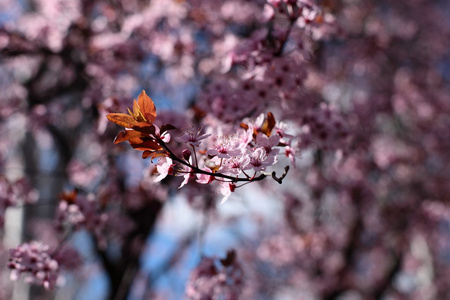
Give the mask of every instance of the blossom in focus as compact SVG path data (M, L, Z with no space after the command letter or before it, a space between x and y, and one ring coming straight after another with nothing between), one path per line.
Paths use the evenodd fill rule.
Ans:
M237 176L243 171L241 170L245 170L247 166L250 162L250 158L249 155L245 154L238 157L235 157L225 160L221 169L220 170L224 173L228 175Z
M259 147L263 147L266 152L267 155L275 156L279 153L279 149L273 149L273 147L277 146L280 140L280 136L276 134L274 134L269 137L262 133L258 133L256 137L256 142Z
M261 147L259 148L254 149L253 153L250 154L250 162L247 168L254 168L255 171L261 171L266 169L264 168L271 166L277 162L275 161L277 161L275 156L268 156L264 148Z
M188 144L194 147L198 147L200 145L201 141L202 140L210 136L212 134L201 134L201 130L188 130L182 136L174 138L179 142Z
M236 187L236 185L232 183L226 182L221 182L219 186L219 193L223 195L224 196L221 201L220 204L222 204L226 202L231 194L231 192L233 192Z
M217 139L215 143L214 148L208 150L206 154L213 156L217 156L220 158L230 158L230 157L239 155L241 153L241 149L240 149L238 144L232 139L228 137L221 137Z
M196 182L197 182L201 184L207 184L213 181L214 179L214 177L210 175L207 174L197 173L197 178ZM202 170L208 172L212 173L212 171L211 169L207 167L203 167Z
M195 176L191 168L185 165L180 165L176 175L178 176L182 176L185 178L179 187L180 188L182 188L187 183L190 178L194 178ZM189 160L189 164L192 164L192 162L193 161Z
M165 178L170 172L173 165L172 159L168 157L161 157L158 162L156 168L159 174L159 176L154 179L154 182L158 182Z
M161 132L161 128L155 125L153 125L155 129L155 135L159 137L162 141L166 143L170 142L171 138L171 136L169 132L167 131L163 131L162 135Z

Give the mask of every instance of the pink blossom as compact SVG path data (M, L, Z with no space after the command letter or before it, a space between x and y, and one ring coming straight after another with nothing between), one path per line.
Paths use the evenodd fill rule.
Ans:
M295 160L296 150L290 146L286 146L285 149L285 156L288 157L292 165L295 167Z
M270 166L276 163L277 160L275 156L268 156L264 148L260 147L253 150L253 151L250 155L250 163L247 167L247 169L249 169L253 167L255 171L261 171Z
M52 258L57 261L60 267L65 270L74 270L81 267L83 262L81 254L74 248L68 244L64 244L66 245L60 247L55 253Z
M211 135L212 134L200 134L201 130L202 129L198 130L189 130L185 131L184 135L174 138L179 142L188 144L194 147L198 147L200 145L201 141L205 139Z
M237 143L242 147L240 148L245 148L248 144L252 142L254 130L252 125L250 124L248 129L247 130L241 129L238 130L237 137Z
M171 136L168 131L163 132L163 134L160 134L160 127L154 125L155 129L155 133L162 141L166 143L170 142L171 138Z
M295 136L286 132L288 130L288 126L287 124L283 122L280 122L276 124L273 130L272 134L276 134L275 133L280 136L280 142L282 142L286 143L285 138L291 139Z
M216 156L220 158L230 158L230 157L239 155L241 152L241 150L235 140L231 138L226 136L221 136L223 137L218 138L215 143L214 148L207 150L207 154L212 156Z
M83 228L93 233L97 239L100 247L106 246L106 239L104 234L106 223L108 219L108 214L99 211L99 202L94 198L92 194L90 194L86 197L77 196L73 203L70 203L64 200L61 201L58 207L55 218L56 228L62 231L67 227L76 230Z
M250 159L249 155L245 154L238 157L235 157L228 159L225 160L221 169L220 169L223 173L234 176L238 176L242 171L246 169L247 165L250 163Z
M195 178L195 176L193 172L192 173L192 168L189 167L185 165L179 165L179 170L178 168L176 176L182 176L185 178L179 187L179 189L183 187L187 183L190 178ZM192 157L189 162L190 165L192 162Z
M51 289L55 287L58 278L59 266L57 261L51 257L48 246L35 242L21 244L15 248L10 250L10 256L8 266L11 270L11 280L18 280L22 274L26 274L26 281L42 285L47 289Z
M58 209L56 215L56 219L59 224L57 225L63 226L63 223L67 223L73 225L73 226L77 226L82 223L85 219L85 218L81 210L80 211L80 206L76 203L69 203L65 201L61 201L59 204Z
M158 182L165 178L171 171L172 169L173 163L171 158L167 157L161 157L158 162L156 166L156 168L159 174L154 180L154 182Z
M228 182L221 182L219 185L219 193L223 195L224 196L221 201L220 204L222 204L226 202L231 194L234 190L236 187L236 185Z
M30 204L36 202L38 198L38 192L32 188L30 184L23 178L15 181L9 181L6 177L0 176L0 228L3 227L4 221L4 216L5 212L8 207L17 206L23 204Z
M251 297L247 297L245 289L246 285L246 277L244 273L243 267L236 257L235 250L230 250L225 258L220 259L213 257L203 257L197 267L193 270L186 288L186 294L189 298L194 300L209 299L251 299Z
M260 131L265 119L265 115L264 113L260 113L255 119L248 120L248 122L246 122L258 132Z
M279 153L279 149L273 149L273 147L277 146L280 140L280 136L276 134L274 134L269 137L266 135L262 133L258 133L256 137L256 143L258 146L263 147L266 152L267 155L275 156Z
M211 183L214 179L214 177L210 175L207 174L197 173L197 178L196 182L200 183L201 184L207 184ZM212 173L212 171L211 169L207 167L203 167L202 170L208 172Z
M298 88L306 76L304 69L304 67L292 59L283 57L275 60L272 62L271 67L266 69L264 76L264 80L268 82L269 84L276 92L281 98L289 98L288 95L291 95L290 91L298 92Z

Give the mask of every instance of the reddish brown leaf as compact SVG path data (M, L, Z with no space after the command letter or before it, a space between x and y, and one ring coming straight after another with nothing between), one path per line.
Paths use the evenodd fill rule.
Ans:
M157 143L153 141L149 140L145 140L145 141L140 138L134 138L129 140L131 146L135 149L140 151L151 150L158 150L162 149L160 145Z
M148 150L145 150L142 154L142 158L145 159L152 155L152 151Z
M75 189L73 191L69 192L65 191L59 195L59 199L65 201L70 204L74 204L76 202L76 198L79 190Z
M140 110L148 123L153 124L154 121L156 117L156 108L153 101L151 99L145 92L144 89L139 96L138 99L137 104L140 109Z
M227 252L227 256L223 259L220 259L220 261L222 264L222 265L226 267L230 266L235 262L236 258L236 251L233 249L232 249Z
M108 120L119 125L123 127L130 128L131 128L137 124L138 122L131 116L127 114L119 113L111 113L107 115Z
M166 153L161 151L157 151L145 150L143 153L142 158L145 159L149 157L152 159L150 160L156 159L154 158L166 156L168 155Z
M119 132L114 141L115 145L116 144L126 141L129 141L130 139L137 138L141 137L142 133L134 130L127 130Z
M149 123L143 122L138 122L131 128L133 129L140 132L147 134L153 134L155 133L155 129L153 125L149 125Z
M141 122L147 122L147 120L144 115L139 105L135 99L133 105L133 110L132 114L136 121Z
M269 136L271 135L272 130L274 127L276 123L275 119L272 113L270 112L268 112L264 122L261 128L261 132Z

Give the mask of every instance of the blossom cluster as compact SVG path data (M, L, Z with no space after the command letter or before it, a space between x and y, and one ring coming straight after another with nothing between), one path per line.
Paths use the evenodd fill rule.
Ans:
M161 181L169 175L180 176L184 178L179 188L183 187L191 178L202 184L209 184L216 180L219 184L219 191L223 196L222 203L226 201L235 189L249 182L262 180L269 175L275 180L281 183L288 170L279 178L273 173L266 173L267 168L277 163L280 149L284 147L286 156L291 157L294 152L291 147L291 136L286 133L282 123L277 123L273 114L262 115L255 120L248 120L240 124L240 128L228 130L219 126L214 133L202 133L202 129L189 128L175 138L184 148L181 155L177 155L172 149L170 144L171 136L167 131L177 129L169 124L159 127L152 123L156 118L156 109L152 100L143 91L134 103L133 111L129 110L129 114L113 113L107 116L110 121L127 128L119 133L115 140L116 144L127 140L135 150L143 151L143 158L151 157L153 159L157 158L156 170L159 174L154 181Z
M301 136L304 147L310 144L315 144L324 149L334 149L344 147L347 140L348 140L350 129L349 122L345 120L343 115L336 110L336 108L330 105L322 104L318 109L312 110L308 110L302 118L302 131Z
M36 202L38 197L38 192L32 188L28 182L23 179L15 181L8 180L8 179L0 175L0 229L4 224L4 215L7 208L17 206L24 204L30 204Z
M186 294L189 298L194 300L209 299L240 299L243 295L245 284L245 279L244 272L241 265L237 259L234 251L229 251L225 259L219 259L212 257L204 257L192 273L186 289Z
M55 287L58 279L59 265L57 261L53 258L49 252L49 247L37 242L33 242L20 245L15 248L10 250L10 257L8 266L11 270L11 280L17 280L24 274L27 282L43 285L47 289L51 289Z
M82 228L94 234L100 248L105 248L107 244L107 233L113 233L112 238L119 240L134 228L134 223L124 215L120 215L114 211L107 212L101 207L100 203L91 197L83 197L75 190L71 192L66 192L60 195L61 200L56 211L55 220L56 229L62 233L74 231L78 230Z
M202 184L209 184L215 181L219 183L219 191L223 196L222 203L226 201L237 186L237 182L255 180L259 174L264 174L267 168L277 163L280 151L279 147L288 146L282 142L281 134L277 133L278 128L273 128L274 134L269 135L251 123L242 125L246 128L240 128L233 133L209 134L202 134L200 130L186 130L181 136L174 138L185 147L181 159L175 159L169 155L158 160L157 167L158 175L154 181L160 181L168 175L180 176L185 177L179 188L183 187L191 178Z
M156 282L158 271L138 267L142 263L149 235L159 234L161 215L173 185L184 189L190 206L205 213L200 235L207 233L209 224L225 229L221 222L241 225L241 217L216 215L213 190L222 194L223 200L243 185L270 177L280 183L284 179L272 172L286 155L294 165L300 146L306 159L288 174L296 182L283 191L272 191L275 185L262 186L277 206L267 225L258 213L244 220L257 222L256 241L239 243L251 253L244 258L246 266L254 260L254 270L245 269L257 296L242 296L239 268L219 262L217 258L204 258L194 272L186 292L192 298L280 298L305 299L368 298L450 299L448 252L450 248L448 236L450 184L449 141L450 117L448 51L450 43L449 13L446 1L372 0L331 1L311 0L258 0L118 1L44 0L21 1L5 0L5 15L0 32L0 87L0 224L7 210L31 203L36 194L15 178L26 176L48 199L38 210L50 207L61 186L68 184L89 192L88 196L65 197L56 207L57 230L49 231L34 226L35 236L58 253L45 252L61 267L77 265L74 254L65 245L71 234L81 228L92 234L97 243L89 244L98 259L85 259L101 264L109 281L109 298L158 298L133 295L146 282ZM161 97L165 107L190 108L186 111L157 112L144 92L126 115L113 112L125 112L130 95L143 88ZM154 163L150 168L132 154L120 152L124 147L110 145L116 130L107 125L106 114L110 120L126 129L116 136L115 143L127 142ZM13 274L36 275L21 268L29 243L12 250ZM193 238L189 235L163 268L176 267ZM112 233L125 238L119 247L104 248ZM5 290L6 282L0 282L0 298L10 299ZM50 285L40 271L36 283ZM287 121L293 130L287 130L279 120ZM53 244L46 240L45 235L55 236ZM157 290L153 284L144 290Z
M70 227L75 230L84 227L90 230L94 230L100 233L105 225L107 218L106 214L99 213L98 202L79 196L76 191L69 193L63 193L61 196L61 200L57 209L55 218L57 227L61 230L65 229L65 227Z

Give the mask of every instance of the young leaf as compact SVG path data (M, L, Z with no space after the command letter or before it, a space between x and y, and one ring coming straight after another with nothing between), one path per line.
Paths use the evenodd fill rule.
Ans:
M70 204L72 204L76 202L77 194L78 194L78 190L75 188L73 191L69 192L65 191L59 195L59 199L65 201Z
M129 141L129 140L134 138L138 138L142 136L142 133L134 130L126 130L119 132L119 133L114 140L114 144L117 144L125 141Z
M147 120L144 115L138 103L134 99L133 108L133 112L132 114L136 121L141 122L147 122Z
M153 124L153 123L156 118L156 108L153 101L151 99L145 92L144 89L139 96L138 98L137 105L140 109L139 111L142 113L148 123Z
M157 143L151 140L144 140L140 138L134 138L129 140L130 145L135 149L141 151L150 150L154 151L155 150L159 150L163 148Z
M276 123L275 118L271 112L268 112L265 120L261 128L261 131L269 137L270 137L272 130L275 127Z
M132 129L146 134L150 134L154 135L155 133L155 129L154 125L149 125L148 123L144 122L137 122L132 128Z
M133 118L135 117L126 114L120 113L111 113L107 115L108 120L119 125L123 127L130 128L131 128L137 124L138 122Z

